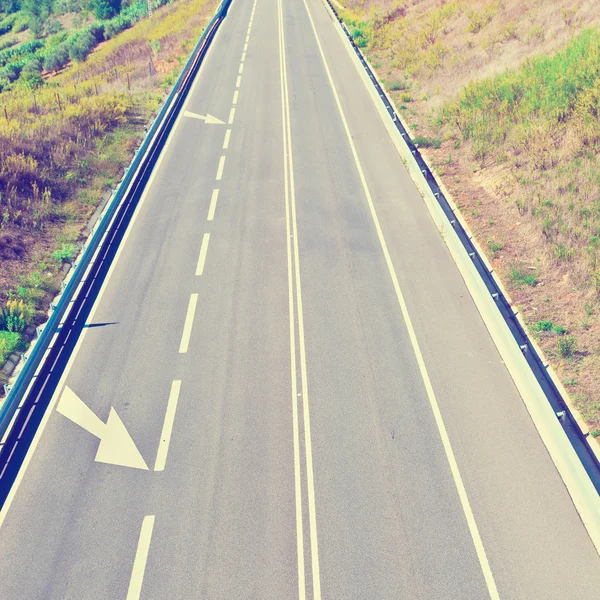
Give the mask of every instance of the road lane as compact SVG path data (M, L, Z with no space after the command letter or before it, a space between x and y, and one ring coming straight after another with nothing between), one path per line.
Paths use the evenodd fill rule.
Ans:
M165 471L145 478L131 471L94 463L97 440L59 415L52 415L1 532L2 555L12 557L2 565L2 598L120 598L127 594L142 519L149 514L156 516L149 566L162 534L183 526L187 533L172 547L165 543L169 563L182 563L184 554L195 565L199 564L197 546L202 537L193 524L214 527L197 508L212 499L208 473L198 473L198 464L211 456L223 461L219 446L205 448L216 440L209 432L198 440L198 432L209 426L207 406L219 406L212 393L200 397L194 380L201 372L204 385L213 381L214 370L199 370L198 358L208 354L219 367L224 366L221 391L229 402L229 386L237 387L240 402L245 401L245 381L252 376L255 402L289 397L289 379L270 368L271 354L265 355L262 368L246 358L253 353L247 345L236 362L241 366L236 382L228 371L228 346L213 354L206 341L226 339L220 334L225 322L247 321L264 284L262 276L245 284L244 273L260 258L274 254L284 259L284 221L270 220L279 225L281 253L261 247L261 228L245 233L244 213L252 220L260 215L239 211L255 185L253 207L262 206L264 156L235 170L224 168L218 213L210 225L207 221L225 127L182 118L114 272L67 382L103 421L114 405L148 463L156 456L172 379L183 381ZM239 554L255 561L269 555L285 572L274 585L268 571L261 584L265 590L286 588L278 597L287 597L296 585L294 571L286 572L286 554L294 554L293 513L287 515L289 457L291 422L287 404L273 403L273 417L264 416L266 434L256 437L260 426L248 427L242 448L252 490L244 499L266 515L256 526L258 535L265 529L261 523L272 513L275 531L261 546L250 532L244 548L236 535L230 543L234 564ZM197 114L228 115L252 5L236 0L216 39L201 76L186 108ZM261 133L263 123L253 118L252 86L241 86L228 155L252 152L257 133ZM161 565L154 571L162 590L157 597L183 597L208 575L219 590L218 569L198 573L197 568L181 571L192 575L173 580ZM220 306L232 309L208 320L212 329L206 336L202 327L211 288L221 272L233 275L223 283L226 292ZM179 355L178 350L191 293L200 295L187 353ZM237 492L244 465L236 454L236 474L218 463L212 481L219 487L224 467L231 493ZM212 225L210 248L202 279L195 279L199 243L207 226ZM257 329L275 328L277 304L264 303ZM215 498L225 524L231 521L231 507L219 492ZM263 494L253 469L276 482ZM260 89L261 118L270 120L265 102L270 91ZM252 512L243 504L238 515L242 523L255 521ZM259 406L250 405L242 412L252 419L262 414ZM174 510L173 492L192 511ZM252 40L247 48L247 74L252 72L253 50ZM178 466L177 439L185 441L182 451L187 458ZM281 264L281 295L285 299L285 262ZM280 341L284 360L287 355L285 329ZM259 446L259 459L254 463L250 448ZM277 135L269 134L262 144L277 143ZM191 542L183 554L178 552L182 539ZM36 565L31 573L15 567L24 564ZM230 284L244 285L243 293L225 287ZM228 585L232 570L227 570L220 579ZM248 261L240 272L235 268L241 257ZM282 178L272 166L274 187ZM153 592L147 565L144 582ZM205 560L216 560L219 556L202 551ZM248 252L249 244L258 245L255 256ZM230 301L242 297L245 302L231 306ZM277 69L276 45L271 64ZM168 525L170 516L176 521L173 528ZM271 84L278 90L276 74ZM268 190L275 199L283 195ZM241 411L235 402L229 407Z
M333 22L319 1L307 0L323 45L376 207L392 258L440 405L499 589L501 598L562 598L591 592L600 580L600 562L565 489L537 433L445 247L386 133L366 92L359 82L354 67L333 28ZM349 231L354 232L366 219L349 210L347 197L341 195ZM327 85L321 85L323 72L316 71L310 88L323 91L323 112L327 111ZM373 342L377 362L388 359L381 350L383 338L377 335ZM339 126L337 132L327 134L337 139L336 153L340 153L344 135ZM348 178L349 169L337 175L341 187ZM360 234L360 246L347 245L362 251L366 235ZM381 423L382 430L395 427L392 420ZM331 220L336 223L344 222L341 216ZM357 189L355 181L349 193ZM378 298L383 287L377 286Z

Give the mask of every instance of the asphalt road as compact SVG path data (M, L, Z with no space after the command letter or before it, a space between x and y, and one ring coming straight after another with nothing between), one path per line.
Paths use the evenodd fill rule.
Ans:
M0 596L3 600L124 599L458 599L578 599L594 597L600 587L600 560L447 250L390 139L320 0L234 0L192 89L184 112L175 126L70 363L3 512L0 533ZM148 468L139 469L96 461L99 438L73 422L64 390L71 390L105 423L114 407ZM189 115L213 115L224 123L210 124Z

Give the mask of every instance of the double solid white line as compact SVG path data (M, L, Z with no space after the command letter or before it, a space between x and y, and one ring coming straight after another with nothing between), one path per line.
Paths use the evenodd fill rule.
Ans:
M284 186L286 223L290 338L294 468L299 600L305 600L306 596L303 519L302 512L302 478L301 469L299 415L298 398L302 398L307 489L313 598L317 600L321 600L321 591L316 516L311 434L302 302L298 242L291 128L287 71L285 56L285 41L281 0L278 0L278 16L281 94L283 122ZM296 344L296 323L295 312L297 316L297 328L300 370L300 393L298 389L297 369L298 363Z

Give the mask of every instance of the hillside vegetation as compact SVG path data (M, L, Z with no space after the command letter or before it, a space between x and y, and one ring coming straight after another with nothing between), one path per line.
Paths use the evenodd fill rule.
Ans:
M41 67L35 79L23 76L29 63L25 63L18 78L8 84L0 94L0 367L11 352L25 349L23 331L27 325L43 322L50 301L60 284L60 268L77 254L86 234L85 225L99 203L119 181L142 137L144 128L173 84L182 65L218 4L218 0L176 0L161 9L155 1L156 10L151 19L141 13L140 2L120 4L109 2L88 2L86 10L69 15L70 21L79 16L79 29L64 30L59 44L68 44L69 59L60 69ZM17 14L15 22L40 18L38 34L44 36L59 4L69 10L84 4L78 2L46 3L53 8L33 16L25 10L27 3L0 0L0 7L20 9L4 16L4 21ZM24 56L26 51L45 65L57 46L55 34L40 40L22 40L12 56ZM74 38L94 31L94 48L84 56L75 57L69 45ZM120 19L134 19L115 36L106 33Z
M596 2L560 0L551 3L532 0L474 1L417 0L401 2L345 0L342 14L357 44L363 48L396 103L413 136L450 191L511 294L587 422L594 436L600 436L600 33Z

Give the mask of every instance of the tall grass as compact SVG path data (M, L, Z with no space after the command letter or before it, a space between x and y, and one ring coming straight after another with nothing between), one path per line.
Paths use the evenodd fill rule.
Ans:
M600 295L600 122L600 30L590 27L573 39L564 49L552 56L541 56L529 59L518 69L466 85L456 100L446 105L441 112L440 118L466 141L470 142L473 156L482 166L506 162L519 191L516 203L521 216L537 224L541 239L550 260L560 265L571 263L575 285L593 288Z

